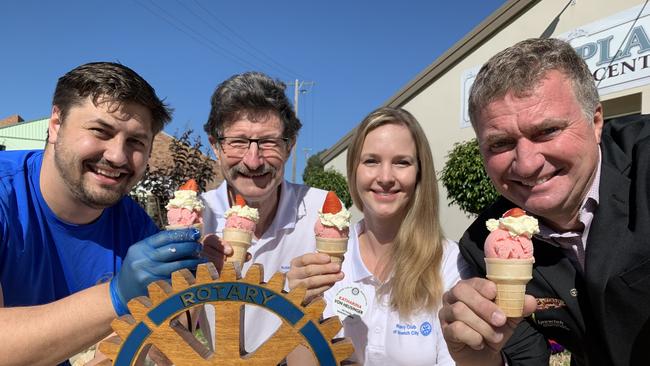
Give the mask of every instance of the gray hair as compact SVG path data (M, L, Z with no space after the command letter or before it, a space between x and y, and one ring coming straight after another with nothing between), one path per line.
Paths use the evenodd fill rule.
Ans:
M549 71L556 70L561 72L572 81L574 94L581 106L585 117L592 121L595 109L599 102L599 97L594 78L585 62L568 43L557 39L540 39L534 38L522 41L500 52L489 59L487 63L482 66L471 88L469 99L469 114L472 125L476 130L477 118L482 109L492 102L503 97L509 92L519 97L530 95L531 91L539 84Z
M260 72L247 72L242 74L232 76L217 87L211 99L211 110L208 120L204 126L204 130L211 136L216 137L222 134L226 126L238 119L246 116L253 120L271 113L277 113L284 126L283 136L295 141L298 132L301 127L301 123L295 114L285 92L286 85L279 80L275 80Z

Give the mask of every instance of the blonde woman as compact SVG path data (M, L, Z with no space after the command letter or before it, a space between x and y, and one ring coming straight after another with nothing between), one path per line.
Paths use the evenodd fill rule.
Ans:
M369 114L357 129L348 150L347 161L347 173L351 195L355 204L365 215L351 230L348 248L342 267L330 262L328 255L312 253L294 259L288 275L290 288L302 285L308 288L308 299L324 292L327 306L323 317L338 315L342 320L344 327L340 336L350 337L355 347L354 361L367 365L454 365L442 336L437 315L443 292L459 280L459 258L457 245L443 237L438 218L438 192L433 161L428 142L420 125L410 113L402 109L381 108Z

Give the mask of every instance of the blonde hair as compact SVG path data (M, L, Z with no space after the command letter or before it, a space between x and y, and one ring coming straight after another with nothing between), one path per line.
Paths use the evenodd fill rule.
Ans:
M390 124L404 125L410 131L416 147L417 167L418 171L415 191L399 230L394 239L384 271L391 274L390 280L379 289L380 293L390 294L390 306L399 312L400 316L407 316L419 310L435 310L440 306L443 289L443 282L441 272L444 240L438 217L438 186L430 147L425 134L415 117L405 110L398 108L382 107L370 113L357 128L348 149L347 160L347 173L351 196L355 205L363 212L364 207L356 186L356 174L366 136L375 129L383 125Z

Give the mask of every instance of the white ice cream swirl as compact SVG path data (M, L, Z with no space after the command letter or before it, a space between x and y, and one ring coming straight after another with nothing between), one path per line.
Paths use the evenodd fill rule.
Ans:
M240 217L246 218L256 223L258 222L259 218L259 214L258 209L250 207L246 205L242 206L236 205L228 209L225 213L225 217L227 218L234 214Z
M539 226L537 218L527 215L517 217L511 216L499 218L498 220L494 219L490 219L486 222L486 226L490 232L499 228L503 230L507 230L511 236L525 236L530 238L535 234L539 233Z
M197 196L197 192L190 190L179 190L174 192L174 196L169 202L166 206L167 211L172 208L184 208L188 210L196 211L200 211L204 209L204 206L201 200Z
M350 226L351 214L345 207L342 207L340 211L334 214L330 213L322 213L322 210L319 210L318 214L320 219L321 224L324 226L336 227L338 230L342 230Z

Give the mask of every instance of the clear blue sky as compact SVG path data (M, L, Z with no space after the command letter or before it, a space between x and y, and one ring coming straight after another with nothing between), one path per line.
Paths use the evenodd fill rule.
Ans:
M303 126L298 141L298 181L302 172L306 155L329 148L356 125L368 112L382 104L501 5L505 0L453 1L412 0L392 1L351 0L311 1L278 1L166 0L60 1L9 0L0 2L0 119L16 113L28 121L49 116L51 97L57 78L78 65L93 61L117 61L134 69L153 85L156 90L175 110L173 122L164 130L173 135L189 127L203 136L203 126L209 111L209 99L216 85L233 74L257 69L290 84L295 78L313 83L300 96L299 113ZM293 87L289 85L287 94L293 100ZM285 176L290 177L290 162Z

